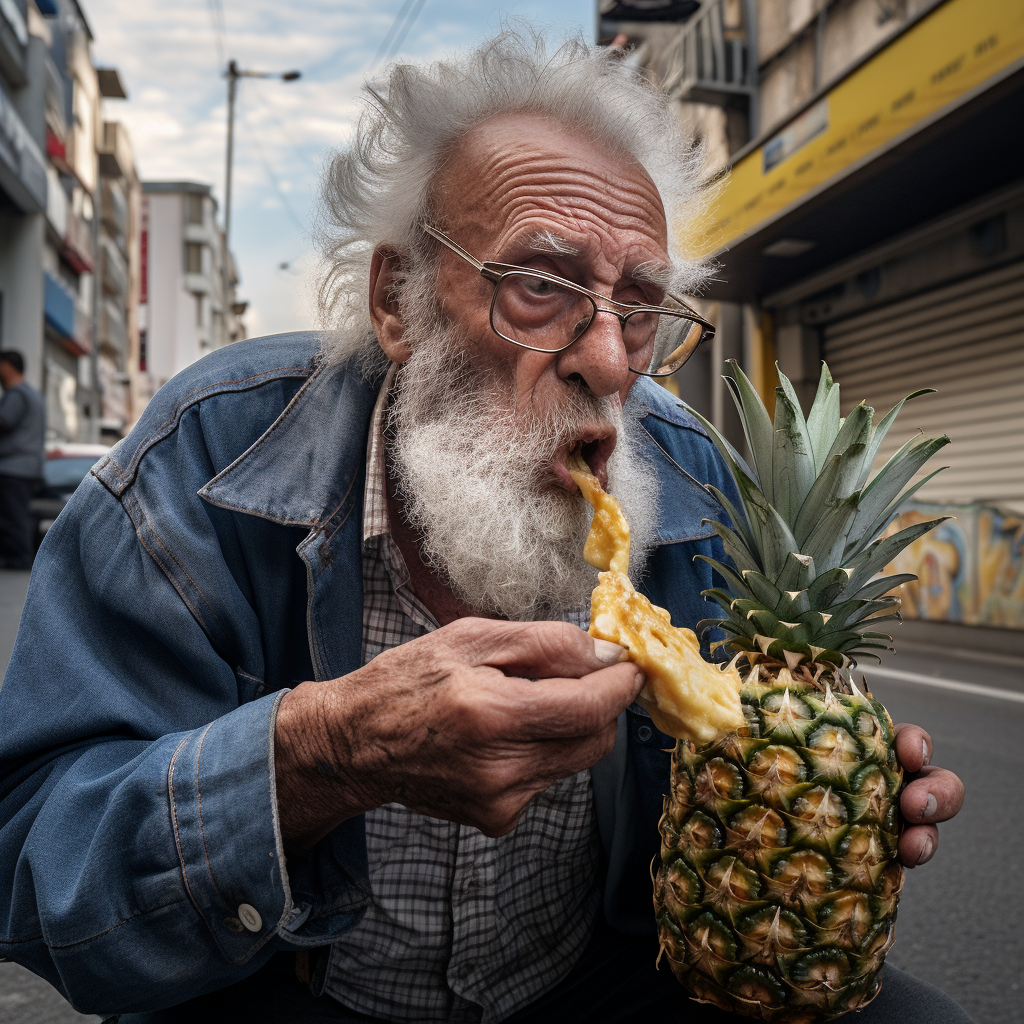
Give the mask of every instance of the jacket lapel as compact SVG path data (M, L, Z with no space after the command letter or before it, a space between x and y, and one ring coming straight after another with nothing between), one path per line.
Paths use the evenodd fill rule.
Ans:
M380 381L368 383L353 366L319 367L268 430L243 454L197 492L207 502L232 511L258 516L283 524L309 526L310 532L296 550L307 567L307 624L309 648L317 679L336 678L361 667L362 603L361 538L367 432Z

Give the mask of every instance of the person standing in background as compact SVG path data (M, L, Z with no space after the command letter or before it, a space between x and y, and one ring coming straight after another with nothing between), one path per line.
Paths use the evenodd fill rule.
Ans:
M24 378L24 359L19 351L12 350L0 351L0 384L4 390L0 402L0 568L16 570L31 570L33 550L29 502L42 476L45 427L45 405L42 397Z

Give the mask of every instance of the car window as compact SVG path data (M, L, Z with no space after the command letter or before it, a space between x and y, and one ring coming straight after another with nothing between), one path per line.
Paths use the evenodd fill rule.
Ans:
M45 484L48 488L54 488L64 490L73 490L84 478L99 459L98 455L84 457L63 457L44 460L43 473Z

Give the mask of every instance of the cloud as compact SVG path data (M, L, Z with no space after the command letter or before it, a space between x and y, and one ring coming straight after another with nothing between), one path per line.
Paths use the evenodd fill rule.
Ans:
M303 76L297 83L243 78L237 91L232 213L232 245L242 277L240 296L251 299L246 323L252 335L313 327L315 261L308 235L315 209L319 174L329 150L344 143L359 111L358 94L372 61L402 2L340 2L331 0L222 0L225 32L219 42L212 15L218 0L83 0L94 35L94 63L118 68L129 92L129 101L105 101L105 117L123 121L129 130L139 171L144 180L193 180L212 184L218 201L223 199L227 104L222 58L235 58L242 68L273 72L300 69ZM593 0L513 0L488 6L475 0L427 0L399 55L428 60L467 46L499 29L504 16L515 15L552 28L557 34L592 33Z

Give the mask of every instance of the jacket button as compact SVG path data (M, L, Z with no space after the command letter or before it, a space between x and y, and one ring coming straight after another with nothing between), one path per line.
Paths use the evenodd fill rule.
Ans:
M237 914L239 919L246 929L252 932L259 932L262 927L262 920L261 916L255 908L248 904L244 903L238 906Z
M650 740L653 734L652 729L646 725L640 725L637 730L637 737L642 742L646 742Z

